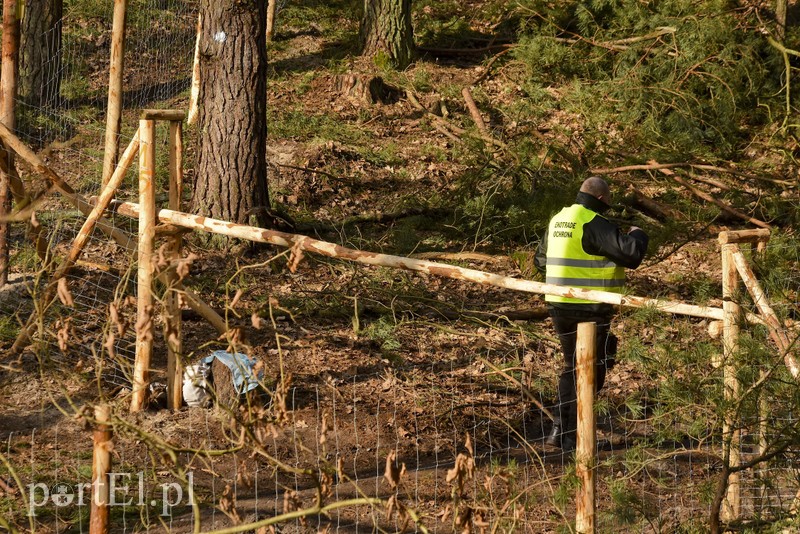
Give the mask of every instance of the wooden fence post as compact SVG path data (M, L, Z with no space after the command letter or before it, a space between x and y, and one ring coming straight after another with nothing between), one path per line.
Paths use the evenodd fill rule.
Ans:
M267 42L273 42L274 32L275 19L277 8L277 0L268 0L267 13L267 17L266 38Z
M3 98L0 104L0 121L11 130L15 130L15 103L17 91L18 60L20 40L20 23L17 0L3 0L2 74L0 76L0 90ZM0 172L0 217L4 217L11 213L11 173L14 167L13 152L8 148L7 163L9 172ZM0 287L4 286L8 279L9 251L10 222L0 222Z
M139 224L137 293L136 353L132 386L131 413L145 408L149 383L149 371L153 345L153 305L154 301L152 292L153 268L152 260L155 234L155 201L154 178L155 148L155 122L149 119L141 119L139 128L140 140L139 202L141 210Z
M200 45L202 21L202 11L198 16L195 47L193 61L189 106L187 119L187 123L191 125L196 122L198 114L198 104L200 85Z
M125 31L126 22L127 0L114 0L114 5L110 59L107 114L103 171L102 176L102 185L106 186L117 163L122 110Z
M111 444L112 434L108 423L110 416L110 408L106 405L95 406L95 419L97 425L93 434L93 457L91 490L92 492L89 534L106 534L110 528L108 522L109 516L109 486L108 475L111 464Z
M580 534L595 534L595 521L595 474L594 469L596 462L596 425L594 408L596 351L596 324L586 322L578 324L576 352L577 433L576 462L576 473L580 483L576 500L576 532Z
M175 284L178 280L174 273L169 280L167 292L165 299L165 338L168 351L167 376L168 408L174 410L180 409L182 402L182 365L181 361L182 347L182 328L180 298L179 294L175 289ZM169 160L170 177L169 190L169 209L181 211L182 181L183 183L182 160L183 145L182 140L182 121L170 121ZM178 234L170 239L170 256L174 261L180 257L182 242L182 233Z
M721 244L722 252L723 328L723 370L724 394L726 401L731 402L739 397L739 384L736 376L737 370L734 359L738 349L740 307L735 301L739 276L734 262L733 253L738 246L734 243ZM740 473L730 473L728 481L728 488L721 512L721 519L727 522L737 519L740 513ZM728 441L729 451L728 463L732 468L740 464L740 433L734 415L726 415L723 425L723 440Z

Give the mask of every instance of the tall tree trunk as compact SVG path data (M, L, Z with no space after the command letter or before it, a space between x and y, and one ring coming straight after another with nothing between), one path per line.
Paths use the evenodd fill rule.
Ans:
M361 25L361 34L362 54L375 57L384 55L392 66L398 69L404 69L413 61L415 53L411 15L411 0L364 0L364 13Z
M198 119L199 130L193 208L196 213L239 223L249 222L265 225L268 199L266 153L266 76L267 72L266 49L266 3L262 0L200 0L201 29L199 42L200 62L200 81Z
M23 18L21 24L21 39L19 63L20 78L19 87L19 96L28 105L36 108L55 107L58 103L60 92L63 0L26 0Z

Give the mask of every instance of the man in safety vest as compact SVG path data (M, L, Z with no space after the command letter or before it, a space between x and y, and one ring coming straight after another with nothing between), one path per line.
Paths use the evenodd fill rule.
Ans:
M590 177L583 182L574 204L564 208L552 218L535 257L535 266L546 274L546 282L551 284L622 293L625 282L624 268L637 268L641 263L648 247L648 235L639 228L633 226L627 234L621 232L619 227L601 216L609 207L611 196L609 186L601 177ZM558 383L559 402L552 431L544 442L548 445L559 447L564 451L575 450L577 421L575 372L577 327L580 322L595 322L597 326L596 373L596 391L600 390L604 383L606 371L614 365L618 339L608 331L614 312L613 305L578 299L546 295L546 302L563 350L564 364Z

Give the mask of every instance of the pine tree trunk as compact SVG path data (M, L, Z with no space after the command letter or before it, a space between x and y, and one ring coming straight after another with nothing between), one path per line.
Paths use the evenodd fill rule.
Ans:
M374 57L384 54L392 66L398 69L402 69L406 67L413 61L415 53L411 15L411 0L364 0L364 14L361 26L361 32L362 54Z
M200 6L202 24L199 43L200 63L200 81L198 119L199 131L193 209L195 213L235 222L265 225L268 200L266 153L266 3L262 0L202 0Z
M28 105L35 108L55 107L58 103L60 92L63 0L26 0L24 14L21 24L21 39L19 63L19 98Z

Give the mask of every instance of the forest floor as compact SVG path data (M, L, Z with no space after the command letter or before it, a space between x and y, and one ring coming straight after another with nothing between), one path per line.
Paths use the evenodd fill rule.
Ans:
M313 505L315 480L299 468L337 473L328 503L371 494L387 499L396 493L383 474L391 450L408 470L401 476L400 502L421 514L421 523L438 532L483 531L489 519L504 531L562 532L574 513L574 504L557 496L574 488L572 463L541 443L551 424L536 402L552 408L560 363L559 346L540 296L448 279L307 256L296 265L284 250L233 244L220 251L189 235L185 250L198 256L185 283L246 332L252 355L261 363L270 395L281 385L284 398L273 398L250 428L263 431L263 451L291 465L275 470L276 461L238 447L242 426L224 410L185 407L175 412L156 408L130 415L124 365L114 369L112 382L96 379L114 366L93 354L109 324L102 286L123 286L129 260L111 245L95 237L69 286L73 295L93 304L74 314L74 329L65 352L55 345L2 366L0 377L0 451L26 490L20 493L9 470L0 470L0 516L23 530L34 520L39 532L83 532L89 508L42 506L36 519L25 517L23 501L32 482L78 484L91 478L91 436L83 409L106 397L118 419L113 452L114 472L133 474L126 482L134 487L139 472L147 472L147 492L157 506L122 506L112 510L113 532L152 530L191 531L191 509L160 518L159 483L191 470L205 531ZM424 54L412 67L383 80L394 89L385 102L369 103L340 89L349 76L375 77L376 65L363 60L336 60L336 41L313 25L281 28L270 56L268 160L270 196L299 232L360 250L426 257L507 276L541 279L530 262L542 227L526 228L524 243L480 232L481 220L467 224L448 201L460 193L467 167L460 155L473 149L475 139L447 134L406 95L403 85L415 87L420 105L475 133L459 88L472 86L477 78L482 101L509 107L520 94L513 77L514 61L487 73L488 54L439 57ZM625 412L627 400L659 382L622 357L599 397L610 409L600 420L605 475L597 496L604 531L664 531L707 519L707 501L677 505L681 493L707 492L718 462L670 460L641 472L640 515L624 522L610 488L630 445L642 438L643 426ZM641 268L629 273L630 294L721 306L721 266L716 234L723 226L688 221L679 239L657 239ZM612 328L625 344L634 341L652 356L666 337L685 345L708 340L708 320L663 317L625 311ZM342 531L399 530L410 516L360 505L288 525L280 532ZM188 363L227 346L208 324L184 310L184 352ZM580 138L581 118L556 110L533 127L543 146L557 142L567 129ZM621 199L630 185L654 197L674 194L673 188L658 178L625 175L609 179ZM25 291L0 299L3 312L25 318L33 306ZM54 149L47 161L70 182L87 172ZM510 136L530 126L487 111L488 126ZM166 349L159 331L152 376L156 382L165 379ZM131 303L119 307L129 327L121 342L129 349L134 321ZM453 470L459 453L475 459L477 472ZM194 131L188 129L186 158L192 161ZM186 108L186 93L162 105ZM576 192L565 185L560 203L570 204ZM620 209L617 219L649 227ZM115 277L96 269L97 264L117 267ZM452 489L452 477L466 481L462 492ZM3 331L2 348L9 348L14 335ZM139 110L127 110L125 122L132 123ZM230 452L217 455L195 453L202 449ZM59 326L50 325L45 335L51 340ZM525 397L519 385L533 393L536 403ZM516 381L495 372L504 368ZM96 139L84 143L99 151ZM161 457L171 447L176 457Z

